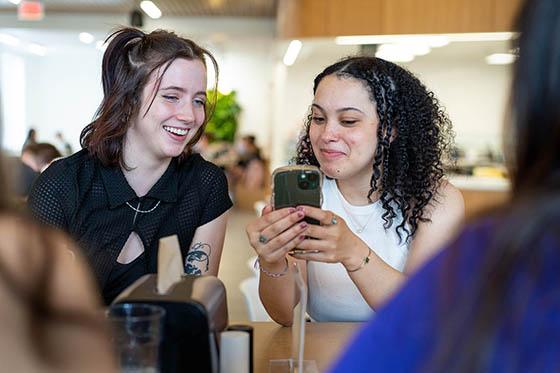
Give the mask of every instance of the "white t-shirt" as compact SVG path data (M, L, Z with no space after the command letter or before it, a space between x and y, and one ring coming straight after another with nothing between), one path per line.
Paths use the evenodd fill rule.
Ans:
M402 221L402 214L397 210L397 215L388 231L383 228L384 221L382 217L384 210L380 201L364 206L354 206L347 202L338 189L336 181L325 177L323 181L323 200L322 209L330 211L343 218L351 230L367 244L370 249L388 264L399 271L403 271L408 254L408 247L404 235L401 243L394 228ZM373 311L364 299L341 263L325 263L308 261L307 265L308 279L308 305L307 312L314 321L366 321L372 316ZM359 228L363 228L362 232L358 233Z

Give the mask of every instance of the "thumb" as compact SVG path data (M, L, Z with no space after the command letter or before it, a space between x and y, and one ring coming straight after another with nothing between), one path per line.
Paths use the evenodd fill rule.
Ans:
M273 211L272 206L269 204L268 204L262 209L261 213L261 217L262 216L266 215Z

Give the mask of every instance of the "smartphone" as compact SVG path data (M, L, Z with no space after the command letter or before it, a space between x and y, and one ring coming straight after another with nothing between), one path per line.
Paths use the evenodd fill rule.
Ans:
M272 178L272 189L273 193L272 200L273 209L278 209L288 207L295 207L299 205L307 205L320 208L322 203L322 195L321 191L322 185L322 175L320 169L314 166L304 165L294 165L277 168L273 173ZM317 220L310 218L304 220L311 224L320 224Z

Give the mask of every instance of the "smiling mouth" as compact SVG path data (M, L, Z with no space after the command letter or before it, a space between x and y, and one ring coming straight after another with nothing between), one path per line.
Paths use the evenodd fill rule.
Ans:
M175 135L181 136L185 136L189 131L188 129L173 127L167 126L163 126L164 130Z
M345 153L340 151L330 150L322 149L324 150L321 150L322 153L328 156L334 156L345 155Z

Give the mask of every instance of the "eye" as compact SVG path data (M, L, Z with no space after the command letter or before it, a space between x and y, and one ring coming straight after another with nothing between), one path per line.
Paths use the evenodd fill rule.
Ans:
M200 98L196 98L195 100L194 98L194 103L195 105L204 107L206 104L206 100Z
M177 101L180 99L177 96L173 95L162 95L163 98L169 101Z
M351 126L355 125L358 121L356 120L341 120L341 124L344 126Z
M319 124L323 124L325 122L325 118L320 116L312 116L311 120L312 120L313 123Z

